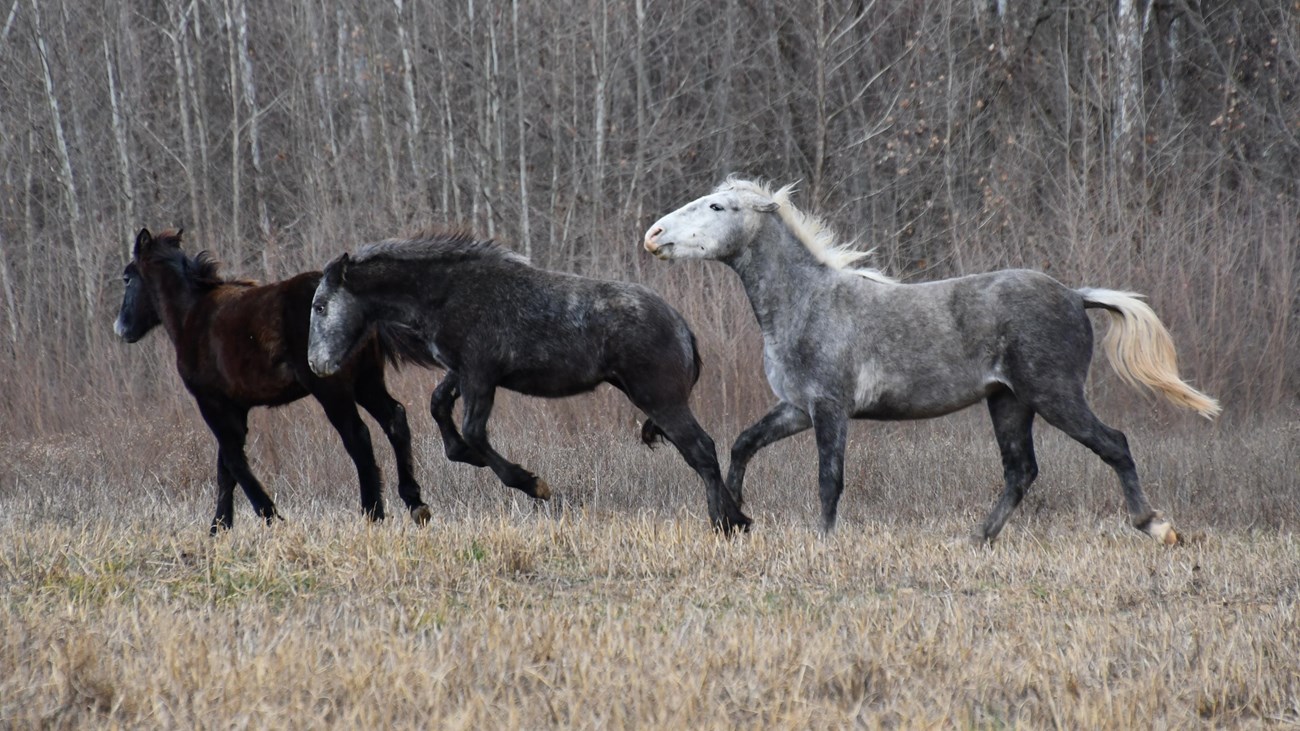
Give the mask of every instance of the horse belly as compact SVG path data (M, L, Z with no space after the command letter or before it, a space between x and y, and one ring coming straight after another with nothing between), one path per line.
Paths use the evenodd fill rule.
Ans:
M999 386L996 379L981 373L962 374L940 373L891 374L865 364L859 371L855 384L853 417L862 419L901 420L931 418L955 412L982 400Z

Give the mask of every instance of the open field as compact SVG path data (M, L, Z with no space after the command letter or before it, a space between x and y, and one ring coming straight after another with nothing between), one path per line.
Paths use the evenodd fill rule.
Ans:
M1168 550L1126 526L1114 476L1094 456L1045 427L1038 438L1043 476L993 549L975 548L966 539L999 490L1000 470L989 427L978 409L940 422L853 427L840 527L829 539L817 534L812 442L798 437L759 456L751 470L747 503L757 530L733 541L706 530L701 487L673 452L641 448L617 405L600 395L558 405L505 399L497 427L499 445L563 489L565 501L540 508L502 488L485 472L443 463L426 416L411 408L433 525L420 530L404 515L372 527L361 522L350 465L313 405L297 405L255 418L252 456L289 520L269 530L255 523L241 497L234 531L210 540L212 444L179 404L175 424L138 422L64 444L10 444L4 448L0 517L0 725L511 728L1106 727L1280 726L1300 723L1300 540L1295 533L1300 430L1293 419L1265 427L1223 428L1188 419L1162 425L1158 414L1125 424L1154 504L1167 510L1192 541ZM576 416L595 404L594 424Z

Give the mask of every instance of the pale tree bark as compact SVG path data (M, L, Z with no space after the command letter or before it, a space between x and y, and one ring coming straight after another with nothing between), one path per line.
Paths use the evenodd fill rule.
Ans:
M411 50L411 42L406 29L406 23L403 18L404 0L393 0L397 13L398 44L402 60L403 87L406 95L407 117L407 144L414 184L418 199L417 210L424 211L427 206L426 175L424 171L424 156L421 142L423 134L422 120L417 100L415 84L415 70Z
M501 81L496 23L491 12L484 15L488 36L484 66L485 80L488 92L487 113L484 119L484 155L490 157L490 171L480 179L485 204L488 236L496 237L496 202L503 193L503 180L506 168L503 142L504 134L501 111L502 105Z
M603 190L608 99L608 9L603 0L598 3L597 17L592 28L593 37L591 47L590 64L592 75L595 80L595 91L592 102L593 122L593 147L594 164L591 172L591 200L593 211L598 217L598 221L603 222L604 199Z
M230 237L232 246L242 249L241 213L242 203L242 133L243 127L241 111L239 68L238 68L237 31L234 24L230 0L222 0L225 18L227 55L227 73L230 98L230 186Z
M273 246L270 221L266 199L262 159L260 125L261 111L257 103L255 76L248 41L248 22L246 0L235 0L235 21L237 25L237 45L243 101L248 111L248 130L250 157L259 231L261 235L263 268L268 278L274 278L272 250Z
M1142 109L1142 24L1138 14L1137 0L1118 0L1116 38L1115 125L1113 135L1113 146L1117 152L1121 170L1127 175L1134 170L1137 148L1143 126Z
M18 319L19 315L11 276L7 261L6 253L9 249L9 244L4 239L4 233L0 229L0 285L2 285L7 311L7 317L11 339L11 346L15 348L18 346L19 338Z
M206 69L207 65L202 53L202 40L205 36L202 24L202 16L197 6L197 0L191 0L190 19L190 38L187 44L191 51L183 56L185 85L189 95L189 109L202 110L207 95L205 76L195 69ZM212 177L208 173L211 156L208 143L209 136L206 114L197 113L192 115L193 137L198 149L198 189L200 197L199 211L203 217L204 230L215 234L217 210L212 203L213 197L211 189ZM199 219L195 219L194 225L199 225Z
M442 109L443 139L442 153L444 168L442 178L442 208L444 215L450 212L458 222L463 219L458 182L458 169L456 123L452 113L451 94L451 79L448 69L448 65L442 44L438 43L434 45L440 72Z
M521 32L519 21L519 0L512 0L512 41L516 82L516 113L517 121L518 175L520 217L520 235L526 257L532 257L532 245L529 212L528 179L525 110L525 79L523 75L519 39Z
M199 188L195 173L194 144L194 134L192 129L190 105L187 99L186 69L184 57L184 45L191 15L196 9L192 3L188 8L182 9L171 3L165 3L171 28L168 32L171 40L173 71L175 79L177 106L182 135L184 174L190 201L191 226L201 225Z
M645 36L647 29L647 19L645 0L635 0L633 61L635 82L635 115L636 135L633 168L633 175L625 207L625 218L630 214L638 227L643 223L643 196L638 195L638 186L645 172L648 134L646 114L646 108L649 101L649 81L646 63ZM629 211L630 206L635 206L634 211Z
M127 135L120 97L117 87L117 69L109 47L108 36L103 37L103 46L110 110L110 118L117 156L122 194L123 214L131 227L137 226L138 220L135 209L135 194L132 169ZM123 241L126 246L126 256L130 257L130 238L126 237Z
M55 88L44 31L41 20L39 0L32 0L33 23L38 55L42 69L44 86L55 138L55 151L59 161L59 178L70 219L68 227L73 248L74 258L82 280L81 288L85 319L88 328L94 311L95 288L82 236L82 218L79 197L68 144L65 134L61 107Z

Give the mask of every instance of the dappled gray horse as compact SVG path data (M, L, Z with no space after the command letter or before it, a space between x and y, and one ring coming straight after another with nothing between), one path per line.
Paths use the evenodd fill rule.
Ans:
M682 316L649 289L635 284L599 280L539 269L508 248L465 235L433 233L407 240L387 240L362 246L354 257L344 254L327 265L312 304L307 362L321 376L333 373L374 330L387 351L406 361L447 369L447 375L432 394L430 411L441 432L448 459L491 468L505 484L541 500L551 495L548 483L499 454L488 441L486 425L498 386L533 396L562 397L590 391L603 382L617 387L648 416L641 437L649 445L659 436L668 439L705 483L709 514L714 526L725 531L746 528L750 522L724 488L714 443L694 417L687 402L701 369L694 336ZM464 397L463 437L450 417L458 394Z
M644 248L661 259L716 258L739 274L763 334L765 374L780 403L738 437L732 449L727 486L739 503L746 464L759 449L813 426L819 455L819 486L824 529L832 529L843 484L843 460L848 418L894 420L943 416L986 398L1004 464L1005 489L976 538L992 542L1037 475L1031 432L1035 413L1093 451L1117 472L1133 525L1166 544L1179 541L1169 521L1147 504L1124 434L1098 421L1083 395L1094 342L1086 308L1104 308L1112 321L1102 344L1114 369L1128 383L1150 387L1174 403L1213 418L1219 411L1218 402L1184 383L1178 376L1172 339L1152 310L1134 294L1103 289L1070 289L1038 271L1006 270L926 283L901 284L872 269L851 268L864 254L839 245L821 222L792 206L789 185L774 192L764 184L732 178L708 194L659 219L645 234Z

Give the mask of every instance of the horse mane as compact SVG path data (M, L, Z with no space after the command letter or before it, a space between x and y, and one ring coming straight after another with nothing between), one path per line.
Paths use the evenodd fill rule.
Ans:
M170 266L184 279L200 289L211 289L221 285L256 286L258 282L248 279L227 279L220 275L221 264L209 250L202 250L192 257L185 253L181 246L181 236L179 232L169 229L153 237L157 245L152 251L152 258Z
M717 187L714 192L740 191L750 193L769 200L777 206L777 213L795 237L821 262L831 268L847 271L881 283L898 283L876 268L853 266L859 261L870 256L873 250L863 251L854 249L851 244L837 243L834 231L820 218L801 210L792 203L791 196L796 187L795 183L788 184L774 191L769 183L761 180L748 180L732 175Z
M387 239L360 246L351 261L358 263L376 259L405 260L462 261L469 259L493 259L531 265L528 258L493 240L478 239L473 234L463 231L424 231L411 238L403 239Z

